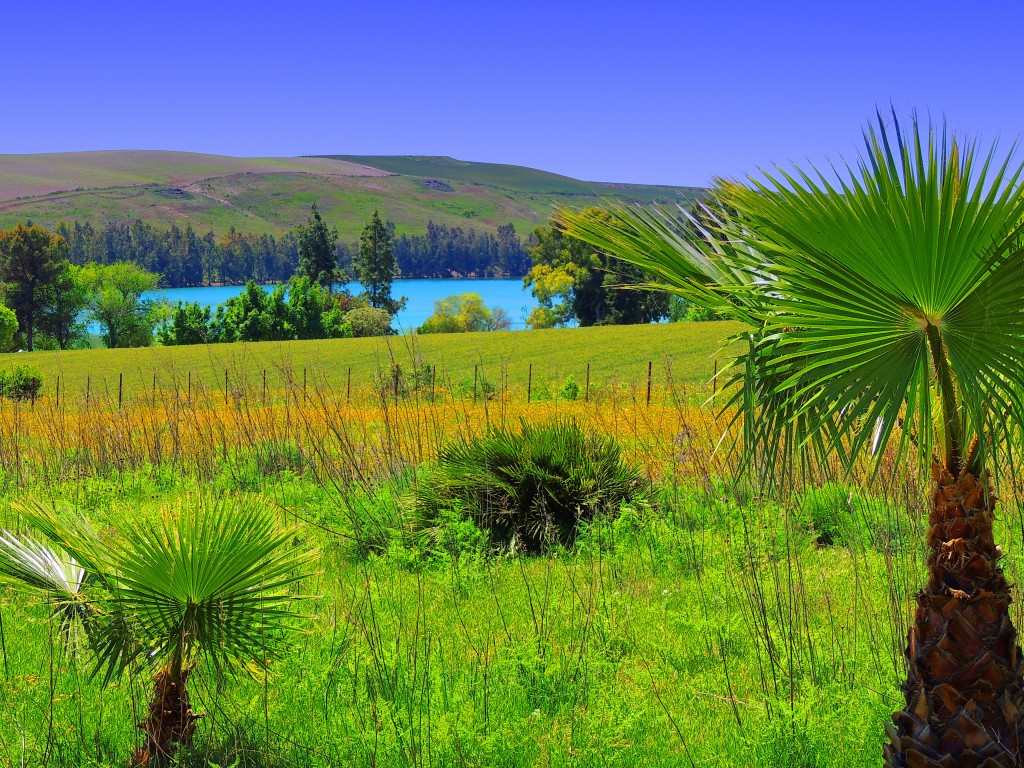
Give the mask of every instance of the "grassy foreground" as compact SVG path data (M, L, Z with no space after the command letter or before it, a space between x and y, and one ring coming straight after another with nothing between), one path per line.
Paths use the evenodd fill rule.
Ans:
M833 546L818 545L808 515L740 505L735 499L696 488L674 488L660 511L630 512L593 528L573 552L538 558L460 558L411 569L400 551L368 558L357 555L336 502L311 483L278 478L258 490L282 506L282 515L309 519L295 545L320 549L320 568L300 586L316 598L306 606L305 633L264 682L237 678L220 687L206 677L195 688L194 707L207 715L183 764L194 766L726 766L877 766L883 722L898 704L903 617L918 575L915 524L909 516L893 516L885 536L869 536L873 520L863 506L844 507L840 491L809 511L844 525L851 533ZM134 723L148 693L144 675L104 690L88 677L85 661L62 656L45 619L47 606L27 604L9 592L2 605L6 641L0 693L0 753L7 765L121 765L138 740ZM97 518L145 514L157 498L181 492L186 483L131 476L82 488Z
M885 720L900 705L907 620L922 575L923 488L887 475L873 493L832 481L776 502L729 482L729 462L712 454L718 425L702 398L683 398L687 382L700 382L731 325L717 324L423 338L418 341L421 356L448 365L452 377L472 375L473 356L488 367L511 358L577 376L591 359L593 378L604 383L620 378L589 402L561 400L548 394L527 405L521 388L474 402L468 388L450 387L429 398L423 388L403 390L397 399L367 391L351 402L336 384L341 361L323 359L331 349L359 349L369 371L388 353L381 340L249 346L234 369L254 384L286 346L293 364L333 364L323 377L310 374L307 397L292 386L265 401L251 388L229 398L199 389L191 402L166 389L148 390L150 372L138 360L160 361L159 373L223 364L210 356L227 348L87 352L30 356L68 377L70 388L89 376L115 383L117 366L134 361L141 380L122 408L108 393L86 402L66 395L59 405L51 394L31 408L0 401L0 527L20 528L13 501L30 497L64 500L86 511L101 527L152 514L184 493L258 498L284 524L297 526L292 546L316 552L316 564L296 588L309 597L295 623L301 632L267 677L218 680L201 667L194 676L193 706L205 716L180 764L194 766L754 766L845 768L879 764ZM439 443L480 433L489 426L572 417L590 430L618 437L628 458L646 468L657 489L650 503L622 508L586 528L573 550L555 550L543 556L488 553L464 527L453 527L460 546L425 554L399 535L367 542L370 522L399 527L404 501L435 457ZM105 689L90 674L89 654L62 652L49 607L0 587L0 764L26 766L122 766L141 738L136 728L151 686L143 670ZM998 533L1011 581L1020 581L1021 508L1005 493ZM648 406L644 398L646 359L672 354L673 382L666 382L664 360ZM1010 606L1015 621L1022 621L1021 603Z

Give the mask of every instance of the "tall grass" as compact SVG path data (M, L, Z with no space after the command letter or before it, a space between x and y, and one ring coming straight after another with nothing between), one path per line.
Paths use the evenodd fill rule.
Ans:
M319 569L300 588L313 596L305 636L266 681L197 679L193 707L207 716L182 764L196 766L634 766L864 766L878 764L883 723L901 703L902 655L912 598L922 577L923 489L892 465L872 490L820 468L787 499L763 499L757 488L733 482L735 468L714 448L719 429L705 393L657 387L648 407L644 380L594 393L589 402L554 399L526 404L521 392L505 392L498 374L488 397L451 381L398 383L383 369L377 385L346 389L316 377L287 376L287 386L267 393L256 384L228 392L169 386L116 403L116 392L95 392L85 399L0 405L2 495L8 500L32 494L60 496L85 507L100 524L146 512L196 484L265 496L299 532L294 544L320 551ZM401 540L368 528L403 516L402 499L445 443L519 425L548 423L557 416L619 440L628 459L639 462L657 489L649 505L619 507L582 525L573 544L533 557L515 553L409 558ZM143 674L104 691L75 656L61 653L45 607L4 591L0 604L0 761L10 765L118 765L139 738L135 728L149 691ZM1010 578L1017 574L1024 523L1018 506L1007 504L1001 532ZM21 529L17 515L3 506L0 526Z

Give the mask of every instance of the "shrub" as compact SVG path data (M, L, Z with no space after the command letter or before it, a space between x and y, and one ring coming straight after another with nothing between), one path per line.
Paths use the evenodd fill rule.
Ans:
M375 376L377 388L389 394L395 393L397 386L397 394L408 397L411 393L429 391L433 383L436 385L436 370L434 365L427 363L421 363L408 370L396 362L392 362L387 370L378 369Z
M352 309L344 314L344 322L350 326L352 336L359 337L384 336L391 332L392 315L384 309L369 307Z
M17 318L14 312L5 306L0 305L0 352L6 352L12 349L14 340L18 330L18 323Z
M484 372L479 372L478 377L474 380L473 376L469 376L459 381L455 388L457 393L460 397L467 398L473 397L475 391L478 397L489 401L494 399L498 394L498 390L495 384L484 376Z
M906 510L881 498L866 496L854 489L837 483L826 483L801 495L797 512L801 524L813 534L817 545L872 548L881 551L897 551L907 546L908 538L913 541L914 521Z
M43 381L41 373L35 368L31 366L18 364L9 371L0 371L0 394L10 399L17 400L29 400L37 397L42 387Z
M418 483L411 499L411 526L422 531L431 530L448 509L459 511L489 535L492 546L536 552L555 544L570 545L575 541L580 521L590 521L599 513L615 514L621 504L646 501L650 485L639 467L626 463L616 439L587 433L573 421L559 420L542 426L523 422L519 431L495 430L481 437L442 446L435 469Z
M569 401L575 401L579 398L580 388L573 375L571 373L565 378L557 396L561 399Z

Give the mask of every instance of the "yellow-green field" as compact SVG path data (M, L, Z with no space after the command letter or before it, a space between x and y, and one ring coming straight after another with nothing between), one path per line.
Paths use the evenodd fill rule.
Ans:
M191 385L223 390L226 370L230 387L261 387L265 370L270 391L284 387L289 374L300 383L305 369L308 380L318 379L332 388L347 387L350 367L353 387L366 387L389 375L393 359L406 372L425 364L436 367L439 387L473 382L474 370L494 385L525 392L532 371L534 393L560 386L570 374L584 388L588 363L595 391L612 385L645 387L649 361L652 365L653 386L665 386L671 373L672 382L681 385L705 385L712 376L717 352L740 325L718 322L439 335L130 349L104 349L10 354L0 359L0 368L27 363L38 367L44 376L44 394L54 394L58 375L62 393L72 398L84 395L88 385L94 393L116 392L122 374L125 398L151 389L155 374L158 389L186 388L191 373Z

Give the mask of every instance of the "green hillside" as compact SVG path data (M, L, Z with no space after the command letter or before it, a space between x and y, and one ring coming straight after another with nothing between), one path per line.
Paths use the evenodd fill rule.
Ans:
M667 203L678 201L681 196L691 198L700 193L700 189L650 185L619 184L583 181L552 173L526 167L491 163L463 161L444 156L375 156L334 155L322 157L326 159L340 160L380 169L396 174L491 186L527 194L566 196L600 196L639 202L660 202Z
M511 221L522 234L546 220L556 205L565 203L577 206L595 204L604 198L648 203L695 199L701 189L585 182L534 169L487 163L470 163L442 157L379 157L335 156L288 158L239 158L176 152L138 151L113 151L30 155L0 155L0 228L29 220L52 228L59 221L90 221L94 223L139 219L162 228L175 224L222 233L232 227L257 234L277 234L304 221L313 200L346 240L354 240L374 207L394 221L399 232L422 233L428 221L487 231Z

